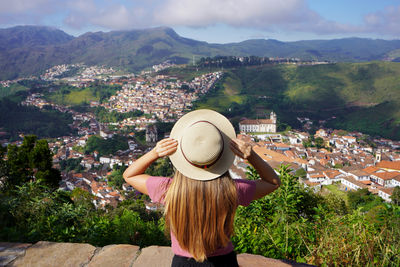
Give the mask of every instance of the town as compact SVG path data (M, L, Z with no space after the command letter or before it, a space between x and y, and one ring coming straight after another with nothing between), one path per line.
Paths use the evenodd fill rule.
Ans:
M115 206L126 197L128 193L135 190L127 184L123 184L121 189L111 186L108 182L113 169L129 165L161 139L168 136L168 132L161 134L157 132L156 122L173 123L192 108L192 103L212 89L215 83L224 75L222 71L203 74L190 81L182 81L175 77L163 75L133 74L116 75L115 70L102 67L86 67L82 65L60 65L50 69L42 75L42 79L50 81L63 80L73 86L83 87L100 80L107 84L120 84L122 89L103 103L91 101L90 107L102 107L109 111L123 113L131 111L142 111L143 115L111 123L99 122L92 112L81 113L68 107L49 102L39 93L32 93L21 104L32 105L41 108L49 106L62 112L71 113L74 121L70 127L76 129L77 135L60 137L49 141L49 146L54 153L53 164L59 169L66 161L76 160L80 166L79 171L71 171L62 170L62 181L60 188L67 190L80 188L94 195L94 204L100 208L109 205ZM276 114L272 111L269 118L257 120L241 120L239 124L240 136L253 144L254 150L275 169L282 165L288 165L301 183L315 191L320 191L325 186L334 185L343 191L357 190L365 188L390 203L394 187L400 186L400 142L381 138L377 138L366 142L364 134L357 132L348 132L340 130L319 128L315 133L306 132L312 123L309 118L297 118L303 125L303 130L289 130L281 133L276 132ZM96 136L105 140L111 139L118 135L125 136L128 148L109 155L100 155L98 151L84 153L83 149L91 137ZM237 158L231 169L231 175L235 178L244 177L249 165ZM62 74L77 68L84 69L73 77L63 77ZM145 132L145 143L140 142L136 135L137 130ZM154 66L156 70L170 67L169 63ZM8 145L7 140L2 140L2 145ZM152 208L151 203L147 203L148 208Z

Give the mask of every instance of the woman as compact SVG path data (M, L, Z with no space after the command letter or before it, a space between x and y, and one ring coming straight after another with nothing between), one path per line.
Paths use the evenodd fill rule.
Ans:
M166 225L171 234L172 249L175 255L171 266L238 266L237 261L230 238L233 233L233 224L235 212L238 205L248 206L251 201L262 197L278 188L280 184L280 180L271 167L261 158L257 155L249 144L236 138L235 132L230 122L223 115L211 110L197 110L187 114L177 121L171 132L171 137L162 140L157 143L156 147L133 163L124 173L125 181L141 192L149 195L153 202L159 202L165 204ZM256 181L230 178L228 170L233 162L235 155L250 162L260 175L261 179ZM173 178L161 177L152 177L143 173L157 159L168 155L176 170Z

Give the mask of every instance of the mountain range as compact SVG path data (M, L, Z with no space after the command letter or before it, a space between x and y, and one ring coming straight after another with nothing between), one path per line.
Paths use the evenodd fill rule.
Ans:
M168 60L178 63L188 63L193 57L197 58L220 55L278 57L325 61L346 62L357 62L379 60L400 61L400 40L378 40L358 38L351 38L328 40L318 40L287 42L283 42L275 40L255 39L236 43L220 44L213 44L186 38L179 36L173 29L165 27L125 31L95 32L89 32L76 37L69 35L61 30L43 26L17 26L0 30L0 76L1 80L40 74L45 70L55 65L61 64L84 63L88 65L102 65L119 67L129 71L137 71L155 64Z

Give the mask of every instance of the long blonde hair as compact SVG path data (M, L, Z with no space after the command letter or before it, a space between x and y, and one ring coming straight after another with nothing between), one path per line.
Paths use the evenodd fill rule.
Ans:
M197 262L202 262L207 258L207 254L210 254L219 248L226 247L233 232L233 225L235 213L237 206L237 195L235 183L230 177L228 172L218 178L212 180L206 181L193 180L176 171L173 179L165 196L165 210L166 226L175 236L181 248L189 252Z

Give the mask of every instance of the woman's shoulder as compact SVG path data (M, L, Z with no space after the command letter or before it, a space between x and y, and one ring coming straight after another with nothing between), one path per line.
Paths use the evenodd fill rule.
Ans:
M256 185L255 181L251 180L243 179L234 179L238 194L238 204L244 206L245 206L249 205L252 200L254 199L254 195L256 190Z

